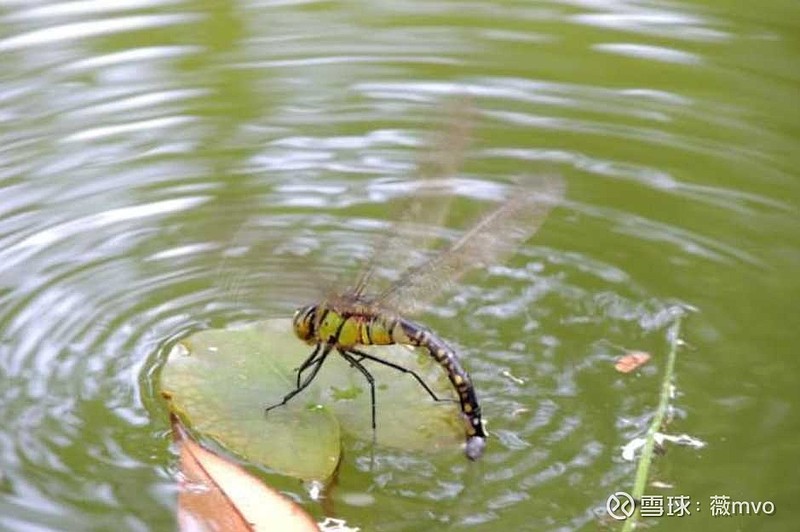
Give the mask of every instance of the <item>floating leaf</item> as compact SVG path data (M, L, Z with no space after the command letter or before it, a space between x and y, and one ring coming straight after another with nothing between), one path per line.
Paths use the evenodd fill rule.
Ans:
M335 469L340 453L340 429L363 440L372 442L371 413L369 387L363 375L333 351L312 384L283 407L264 413L265 407L276 403L296 385L296 369L314 349L298 340L292 332L290 319L261 321L243 329L201 331L179 342L171 352L162 372L162 394L169 399L171 408L186 418L197 431L210 436L248 460L266 465L277 472L306 480L326 480ZM455 450L458 443L463 442L463 430L456 402L435 402L412 376L370 361L363 361L376 382L377 421L376 444L412 451L429 451L445 448ZM453 393L443 371L422 349L415 350L400 346L364 347L369 353L415 371L440 398L453 398Z

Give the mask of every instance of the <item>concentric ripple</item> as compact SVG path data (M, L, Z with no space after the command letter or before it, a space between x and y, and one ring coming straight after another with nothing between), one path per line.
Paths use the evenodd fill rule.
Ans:
M447 176L454 202L446 227L419 228L450 240L516 186L534 186L538 174L559 173L568 183L567 200L508 264L479 269L417 318L457 347L476 382L491 435L484 461L469 466L459 454L424 456L364 447L364 441L347 441L339 491L330 494L342 516L368 530L467 526L537 530L593 527L607 495L630 484L632 466L619 458L619 446L642 433L653 407L668 327L684 316L693 353L683 365L675 414L681 430L701 432L708 441L736 440L754 469L732 471L709 455L705 472L686 466L688 453L675 458L688 490L714 475L736 488L772 464L762 454L748 451L780 441L791 412L794 332L781 324L796 306L798 256L796 154L796 84L787 72L782 21L756 25L675 3L663 8L626 3L558 2L497 6L418 1L338 5L322 2L213 2L137 0L121 2L10 3L0 10L0 288L0 529L173 529L176 473L164 407L158 396L158 373L169 343L196 330L286 314L332 288L343 288L363 264L389 253L380 247L396 213L416 191L415 171L435 133L447 123L446 103L462 98L475 108L474 140L457 175ZM654 362L633 377L614 374L613 360L630 348L654 353ZM403 249L401 241L390 256L420 259L425 250ZM752 421L753 431L741 433L728 416ZM754 47L773 63L752 60ZM382 274L398 275L384 259ZM318 511L293 484L297 497Z

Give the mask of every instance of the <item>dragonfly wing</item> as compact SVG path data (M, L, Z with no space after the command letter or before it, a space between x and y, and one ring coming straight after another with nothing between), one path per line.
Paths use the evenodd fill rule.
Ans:
M448 103L444 113L446 122L429 147L421 157L418 164L418 179L413 182L408 201L402 202L396 216L388 218L396 221L375 241L373 256L359 276L352 290L353 295L361 297L368 285L373 286L380 283L378 271L384 269L394 272L401 271L414 261L414 250L428 250L440 236L435 229L443 227L454 192L453 178L458 172L471 138L474 109L469 100L459 99Z
M501 263L538 231L552 208L562 200L565 192L565 183L558 175L541 179L540 187L528 188L516 187L511 191L510 198L498 208L486 216L448 248L416 267L410 269L375 299L375 303L385 308L396 309L401 313L412 313L420 310L439 294L448 289L465 273L471 269Z
M324 266L321 261L309 260L309 253L313 253L314 241L310 233L303 231L301 218L276 220L270 217L250 217L240 224L232 236L219 239L227 242L218 250L221 258L214 274L214 298L218 305L258 315L277 315L293 311L298 305L319 299L324 290L335 279L338 269Z

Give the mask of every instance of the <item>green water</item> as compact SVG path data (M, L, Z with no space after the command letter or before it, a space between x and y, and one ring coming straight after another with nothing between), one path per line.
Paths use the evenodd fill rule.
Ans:
M706 444L702 449L672 446L655 461L647 494L691 497L691 515L645 518L648 524L667 530L794 530L800 426L797 404L800 275L800 183L798 179L800 8L796 2L412 2L6 2L0 10L0 530L169 530L175 527L177 465L156 383L166 343L191 331L284 315L316 295L318 281L354 273L399 206L414 192L414 170L452 99L467 96L476 110L474 140L461 170L451 179L453 203L447 238L501 200L509 185L531 182L538 173L560 173L568 184L567 200L506 266L475 272L417 318L457 347L475 380L492 436L484 460L470 465L460 453L433 456L376 449L373 466L361 441L348 441L338 483L325 505L311 501L302 484L264 476L294 494L318 520L328 510L363 530L555 530L619 528L604 512L608 494L632 488L635 464L621 459L620 447L645 431L657 403L671 323L684 314L670 434L688 434ZM709 502L712 495L775 505L773 515L712 516ZM634 375L618 375L612 362L627 349L649 351L653 360Z

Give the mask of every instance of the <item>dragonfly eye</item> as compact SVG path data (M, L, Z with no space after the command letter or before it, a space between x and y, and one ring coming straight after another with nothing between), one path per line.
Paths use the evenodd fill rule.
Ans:
M314 305L309 305L298 309L295 313L293 319L293 328L297 337L304 341L309 342L314 340L315 334L315 327L316 311L317 307Z

